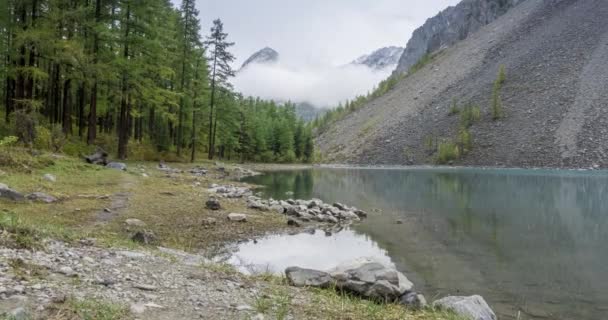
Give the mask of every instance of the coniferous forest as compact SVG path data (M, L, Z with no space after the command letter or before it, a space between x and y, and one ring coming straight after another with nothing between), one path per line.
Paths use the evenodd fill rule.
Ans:
M229 83L236 72L230 67L235 58L230 51L233 44L221 20L200 22L194 0L184 0L177 9L167 0L8 0L8 5L0 6L0 47L3 57L0 67L4 119L0 128L0 138L14 136L25 146L80 155L99 146L123 159L173 159L194 161L202 158L247 161L281 162L312 161L314 152L310 126L297 118L294 105L290 103L281 104L241 95Z

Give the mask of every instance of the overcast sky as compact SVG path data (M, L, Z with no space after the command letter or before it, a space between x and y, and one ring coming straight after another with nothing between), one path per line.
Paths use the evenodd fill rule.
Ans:
M337 65L347 63L361 55L382 47L391 45L404 46L414 30L426 20L448 6L456 4L460 0L196 0L200 14L203 34L207 34L213 19L221 18L230 37L236 44L233 51L237 57L239 66L249 55L266 46L272 47L279 52L283 61L295 61L308 64L317 63ZM182 1L172 0L177 3Z
M237 90L247 96L253 96L280 101L309 102L319 107L330 107L370 91L380 81L386 78L393 71L388 69L377 72L368 68L345 65L360 56L386 46L405 46L414 30L440 11L461 0L196 0L200 15L203 36L207 35L214 19L219 18L224 22L225 32L229 33L229 40L236 43L232 50L237 59L233 67L238 70L245 59L263 47L271 47L280 53L280 63L273 65L254 65L241 72L232 80ZM181 5L181 0L172 0L177 5Z

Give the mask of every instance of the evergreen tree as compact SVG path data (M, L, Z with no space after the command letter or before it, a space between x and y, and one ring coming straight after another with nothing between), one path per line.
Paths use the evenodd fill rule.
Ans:
M229 64L236 58L227 50L235 44L227 41L228 34L223 31L223 24L219 18L213 21L210 35L205 43L208 47L209 57L211 68L211 86L210 99L209 122L209 145L208 143L209 151L208 155L209 159L213 159L215 154L215 148L217 125L217 114L214 114L216 103L217 92L223 90L228 90L231 86L227 79L234 76L234 72Z

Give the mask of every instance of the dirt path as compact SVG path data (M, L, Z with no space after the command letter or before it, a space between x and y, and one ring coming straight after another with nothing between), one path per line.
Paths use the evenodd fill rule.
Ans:
M129 175L122 175L119 183L119 187L120 191L111 195L110 198L111 202L109 207L104 208L98 211L96 217L96 224L103 224L107 223L123 213L124 210L128 207L129 197L131 195L131 191L136 187L137 182L134 178Z

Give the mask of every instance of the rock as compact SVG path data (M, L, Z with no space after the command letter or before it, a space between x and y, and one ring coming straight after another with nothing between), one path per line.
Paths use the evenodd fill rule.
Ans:
M300 227L302 226L300 222L295 219L290 217L289 219L288 217L287 225L290 226L296 227Z
M366 298L378 300L393 301L405 293L413 290L413 284L402 274L393 268L371 260L364 259L341 265L330 271L336 282L336 286L341 289L347 290Z
M153 285L143 284L139 284L137 283L133 285L134 288L139 289L145 291L156 291L157 289L157 287Z
M108 153L103 150L104 149L98 148L97 147L97 151L93 154L85 157L86 162L87 162L91 164L95 164L104 165L104 166L108 163L107 161Z
M37 202L48 203L53 203L57 201L57 198L41 192L36 192L29 194L25 197L29 200Z
M157 239L153 232L147 231L137 231L131 238L133 241L144 244L148 245L153 244L157 242Z
M22 194L8 187L7 185L0 183L0 199L5 199L15 201L23 201L25 198Z
M145 178L149 178L149 175L145 173L142 173L142 177Z
M118 251L117 254L125 257L131 259L139 259L147 257L147 255L146 254L141 252L127 251Z
M434 307L450 310L464 317L474 320L496 320L497 318L493 311L482 297L477 295L467 297L461 296L449 296L436 301L433 304Z
M138 314L142 314L145 312L146 308L147 307L143 304L141 303L137 303L135 304L131 304L130 308L130 312L137 315Z
M421 309L426 307L427 306L427 302L424 296L421 294L414 292L406 292L406 293L402 295L399 299L399 303L411 309Z
M43 175L43 179L50 182L56 182L56 177L54 175L50 174L46 173L48 174Z
M29 316L27 312L23 307L19 307L19 308L14 309L8 313L9 319L14 320L25 320L29 319Z
M228 216L228 220L232 221L233 222L246 222L247 220L247 215L243 214L235 213L230 213Z
M219 210L221 209L221 205L219 201L214 197L210 197L206 202L205 204L207 209L214 210L214 211Z
M146 223L138 219L130 218L131 219L126 219L125 222L126 225L136 227L145 227L146 225Z
M328 273L321 271L296 267L290 267L285 270L286 276L290 285L298 287L312 287L325 288L329 287L333 283L333 279Z
M255 309L252 306L248 305L240 305L236 307L236 310L239 311L252 311Z
M111 162L106 165L106 168L119 170L124 171L128 170L127 169L127 165L123 163L117 162Z
M71 268L67 266L62 266L64 267L60 267L60 270L59 268L58 273L62 274L68 277L76 277L77 275L77 273Z

